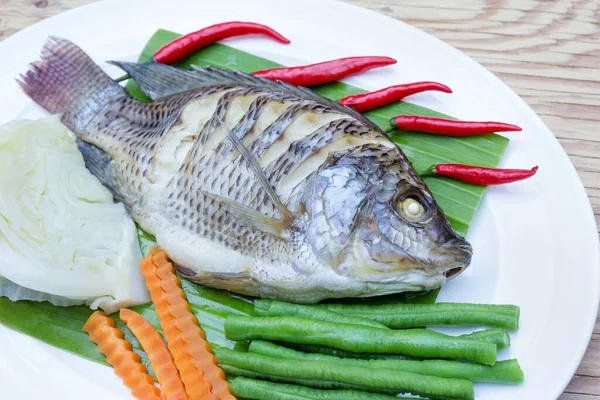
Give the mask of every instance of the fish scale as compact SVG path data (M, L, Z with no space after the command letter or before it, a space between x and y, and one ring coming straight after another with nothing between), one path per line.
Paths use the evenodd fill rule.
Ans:
M217 126L214 122L218 119L224 119L227 112L226 107L217 106L214 117L203 126L184 163L187 168L182 168L181 175L176 175L171 183L176 182L182 182L179 186L173 188L174 193L195 193L199 190L205 190L215 194L225 195L249 207L253 207L266 215L274 215L276 211L269 202L264 202L265 195L252 174L243 162L232 163L231 157L236 151L227 138L223 137L216 150L211 154L205 154L203 144L206 144ZM265 242L270 246L274 246L282 240L269 235L259 234L254 234L246 227L241 227L220 223L219 236L215 236L214 225L200 224L188 227L197 233L215 240L222 241L225 245L234 249L249 253L255 253L265 248ZM219 104L225 104L234 97L248 95L255 93L259 90L255 88L251 90L238 90L229 92L219 99ZM169 206L169 210L175 209L175 214L195 203L202 204L207 200L196 198L192 201L184 199ZM213 221L221 219L227 214L227 210L217 206L216 210L208 207L208 218ZM207 164L212 165L210 169L200 169L194 181L177 179L188 176L194 172L188 169ZM260 104L253 102L244 114L240 120L256 120L255 116L257 111L252 105ZM240 125L236 124L232 131L242 139L245 134L241 128L248 127L244 124ZM198 210L189 209L187 213L192 221L201 221ZM223 192L225 187L238 188L238 192ZM244 185L235 185L240 179L244 180ZM192 188L193 183L199 184ZM294 118L289 117L291 122Z
M172 189L175 193L197 193L197 190L204 190L214 194L225 195L268 216L276 216L276 212L271 203L264 201L266 196L244 163L232 163L231 155L237 151L225 135L212 154L205 154L205 145L218 127L216 120L226 120L227 110L226 106L234 97L245 96L259 92L257 88L235 89L220 97L213 117L201 128L199 134L182 166L181 177L185 177L194 173L189 169L201 165L212 165L210 169L200 169L194 181L197 185L193 187L189 180L180 180L177 174L171 182L183 182L179 186ZM222 242L227 246L245 253L258 253L263 257L268 256L259 253L273 246L287 247L287 243L281 243L281 239L269 235L253 233L245 227L233 227L233 224L220 224L218 230L214 229L215 225L209 225L199 222L192 226L188 221L186 227L205 237ZM335 110L306 102L288 107L280 117L267 128L267 132L253 142L250 149L259 160L262 154L279 138L285 134L285 129L304 113L335 114ZM188 199L184 198L178 203L180 207L171 204L168 209L175 214L192 204L205 204L206 198L198 198ZM210 220L221 219L228 213L227 209L214 204L215 210L211 209L207 216ZM223 188L227 185L232 188L239 178L245 179L245 185L239 185L237 193L223 193ZM196 209L188 209L189 221L203 221ZM243 139L246 133L240 129L246 125L239 125L231 127L234 134ZM248 119L257 112L251 104L240 120ZM305 138L314 132L306 131ZM270 261L279 261L276 259L271 256ZM287 157L285 152L281 157ZM216 230L219 234L215 235Z
M314 165L319 166L324 162L330 154L347 148L351 148L367 142L379 142L389 146L389 140L384 136L357 124L352 119L339 119L328 123L309 135L290 144L288 151L282 155L266 169L267 176L274 174L272 181L278 194L285 200L290 201L292 191L283 187L287 186L293 189L306 182L308 176L314 171L311 167L290 184L289 180L293 173L300 170L303 163L312 158L316 158ZM342 139L344 143L338 143L338 148L331 145ZM302 190L301 186L298 191Z
M259 135L254 140L249 147L249 149L259 160L262 155L281 135L289 126L298 115L315 107L315 105L308 102L299 103L290 101L290 106L266 129Z
M143 113L137 113L135 107L131 107L133 100L125 98L110 106L115 112L111 114L107 113L100 113L91 120L87 128L92 133L88 142L99 147L106 147L114 159L119 159L120 163L114 163L116 173L129 189L127 192L121 191L119 195L128 205L142 194L142 185L137 176L148 174L151 159L141 156L152 151L156 143L155 139L164 131L165 127L173 123L177 116L177 106L182 107L184 103L183 99L171 100L172 105L155 105ZM162 110L170 110L166 118L160 120L151 117L159 114ZM151 126L148 121L155 121ZM112 119L106 119L110 115Z
M21 78L21 86L32 99L52 113L62 113L62 122L74 131L88 169L125 204L136 222L166 251L184 277L201 284L256 296L311 304L326 298L366 296L437 288L469 265L472 252L470 245L454 231L399 147L377 126L357 112L305 89L237 72L210 68L197 68L186 71L152 62L143 64L112 62L127 72L153 101L145 104L134 100L80 49L65 39L49 38L39 60Z

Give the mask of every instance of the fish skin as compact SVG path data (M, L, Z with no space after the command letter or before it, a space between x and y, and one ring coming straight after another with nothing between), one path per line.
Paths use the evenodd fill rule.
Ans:
M62 120L85 144L80 147L93 172L128 208L134 220L166 250L183 276L195 282L248 295L312 304L326 298L360 297L437 288L471 263L472 247L453 230L427 188L397 145L378 127L358 113L306 90L237 73L214 69L180 70L163 65L119 63L154 100L151 104L138 102L107 76L81 49L65 39L50 38L43 48L41 58L21 78L20 85L31 98L52 113L62 113ZM403 207L406 197L419 202L421 215L412 218ZM267 184L261 184L262 173Z

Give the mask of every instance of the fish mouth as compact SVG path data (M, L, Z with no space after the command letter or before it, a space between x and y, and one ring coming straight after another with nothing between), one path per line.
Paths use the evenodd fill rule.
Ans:
M447 280L448 280L458 275L462 272L463 268L464 267L454 267L444 272L444 274L443 274Z
M472 258L473 252L472 246L462 238L457 238L447 243L440 249L436 253L431 261L432 264L445 265L440 272L447 280L451 279L459 275L470 266Z
M385 263L372 258L363 243L358 243L355 249L353 268L353 276L361 276L364 281L383 284L390 284L405 281L407 276L417 276L447 280L456 277L470 265L473 252L471 245L462 238L457 237L434 250L427 259L422 260L405 253L396 260L389 260Z

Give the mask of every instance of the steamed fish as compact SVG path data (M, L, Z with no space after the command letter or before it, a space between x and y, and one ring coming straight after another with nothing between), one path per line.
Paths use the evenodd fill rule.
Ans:
M80 49L65 39L49 38L40 57L22 77L21 86L32 99L51 113L62 113L62 121L76 134L88 168L128 209L135 221L165 249L182 275L196 283L249 295L307 303L329 298L367 296L438 288L470 264L472 247L453 230L427 188L399 148L378 127L358 113L305 89L216 68L185 70L155 63L140 64L117 62L154 102L145 104L132 98Z
M141 257L135 226L122 204L114 204L112 194L87 170L74 138L55 115L37 121L21 120L0 126L0 255L0 294L14 301L19 300L48 301L59 306L85 304L111 312L126 306L145 303L150 300L138 264Z

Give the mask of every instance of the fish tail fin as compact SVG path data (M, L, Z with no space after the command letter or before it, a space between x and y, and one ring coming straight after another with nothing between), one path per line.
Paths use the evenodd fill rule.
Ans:
M110 100L118 96L128 96L123 88L106 74L102 70L86 53L73 43L65 39L56 37L49 37L41 51L41 59L30 64L30 68L26 73L22 74L18 82L28 96L38 104L51 113L62 113L62 122L75 132L84 135L86 126L106 104Z

